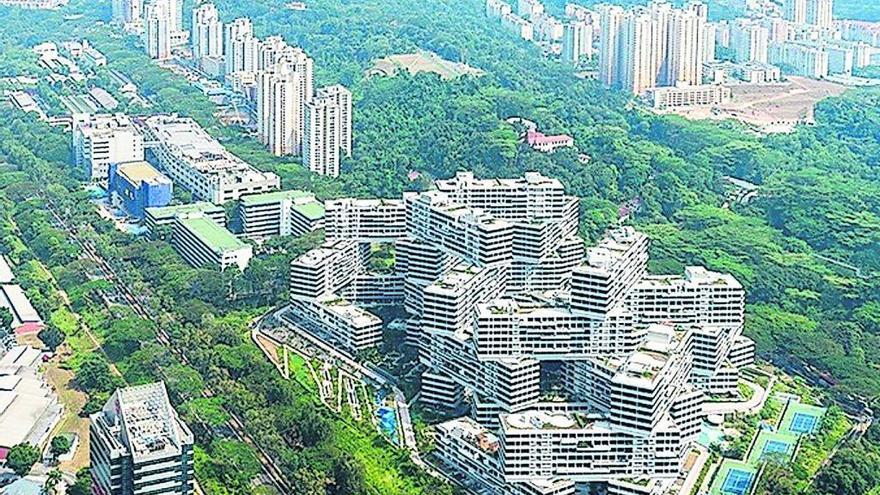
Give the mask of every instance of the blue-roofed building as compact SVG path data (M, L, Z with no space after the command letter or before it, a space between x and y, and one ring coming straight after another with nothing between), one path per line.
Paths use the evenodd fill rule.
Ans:
M108 189L112 203L123 208L132 216L138 218L144 218L146 208L167 206L171 202L173 191L172 181L149 164L143 161L111 164L110 168Z

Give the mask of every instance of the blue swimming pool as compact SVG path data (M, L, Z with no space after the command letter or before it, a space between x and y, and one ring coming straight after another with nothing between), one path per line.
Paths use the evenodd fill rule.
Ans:
M389 407L380 407L377 411L377 415L380 429L382 432L389 436L393 443L398 444L397 425L397 419L395 410Z
M724 434L721 429L707 424L704 424L698 439L698 443L703 446L708 447L712 445L720 443L723 439Z

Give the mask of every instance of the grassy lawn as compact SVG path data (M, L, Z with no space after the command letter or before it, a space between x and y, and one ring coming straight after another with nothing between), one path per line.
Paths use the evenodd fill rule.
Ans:
M57 393L59 400L64 406L64 415L50 437L63 433L75 433L79 438L79 443L76 452L71 460L62 462L59 467L66 472L74 473L80 469L89 465L89 422L87 418L80 417L79 413L87 399L86 395L70 386L74 376L72 372L62 368L57 357L46 368L45 377Z
M289 355L291 377L298 382L312 393L317 393L317 387L305 361L301 356L290 352Z

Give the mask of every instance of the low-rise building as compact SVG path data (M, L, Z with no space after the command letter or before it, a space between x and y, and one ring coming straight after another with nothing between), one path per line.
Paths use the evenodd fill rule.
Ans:
M777 66L755 62L734 63L730 62L714 62L704 64L704 79L711 84L722 84L728 82L743 82L751 84L768 84L780 82L782 78L781 71Z
M227 150L192 119L179 117L175 115L158 115L147 118L144 123L147 135L156 145L152 151L160 167L177 185L185 188L199 199L217 204L222 204L248 194L256 194L273 191L280 187L280 178L272 173L259 171Z
M0 284L10 284L15 280L15 276L13 272L12 268L8 260L4 255L0 255Z
M242 196L240 200L239 212L242 228L242 236L256 241L260 241L276 236L302 235L320 227L324 214L324 206L316 199L312 193L292 190Z
M230 232L202 214L175 216L172 244L181 256L190 264L197 267L216 267L222 270L234 266L242 271L246 269L253 255L253 247L241 241Z
M99 87L94 87L89 90L89 96L102 108L107 111L114 111L119 105L118 100L105 90Z
M42 352L29 346L16 346L4 352L0 349L0 448L9 448L21 443L28 443L38 446L44 445L53 429L60 419L63 408L59 403L52 389L45 381L38 367L42 365Z
M219 226L224 227L226 224L226 213L223 207L206 202L197 202L192 204L158 207L149 207L144 209L144 225L146 226L151 237L155 239L166 238L170 236L173 226L175 218L179 215L185 215L200 214L213 221Z
M110 165L110 171L108 189L112 203L122 207L132 216L138 218L144 218L146 208L163 207L169 204L172 198L172 182L148 163L144 161Z
M43 327L43 321L39 314L33 306L21 286L13 284L8 284L4 285L0 285L0 307L8 309L13 316L12 329L18 333L33 333Z
M525 141L529 146L538 151L546 153L551 153L561 148L570 147L574 146L574 140L572 136L564 134L556 135L546 135L534 129L530 129L526 135Z
M648 89L648 98L653 108L657 110L666 110L674 108L716 106L725 104L730 101L732 93L730 88L719 84L708 84L703 85L676 87L660 87Z
M82 45L82 52L81 57L91 64L97 67L106 66L107 64L107 59L105 55L90 44L87 40L83 40Z
M27 113L37 113L41 118L45 119L46 117L36 101L29 93L22 91L14 91L9 94L9 98L13 105L15 107L21 111Z

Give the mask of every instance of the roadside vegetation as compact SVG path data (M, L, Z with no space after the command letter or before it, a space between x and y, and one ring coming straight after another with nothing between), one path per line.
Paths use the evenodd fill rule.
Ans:
M286 188L310 189L323 198L345 195L390 197L467 167L480 176L513 176L532 169L563 180L570 193L582 196L581 233L590 240L618 221L622 205L636 205L630 221L652 237L652 271L676 274L689 263L732 273L748 288L746 333L757 341L760 357L825 386L838 400L877 400L880 389L880 303L880 91L856 90L818 104L815 124L789 135L762 137L735 123L702 123L651 114L633 107L627 97L575 77L564 68L485 22L482 1L451 3L410 0L387 2L314 0L305 13L282 9L282 0L217 0L224 20L250 14L260 35L279 34L313 54L319 85L340 82L351 87L355 96L355 151L338 181L313 177L294 159L274 158L238 129L220 126L211 103L186 81L149 62L132 40L96 24L92 1L78 0L59 13L35 13L0 7L0 76L38 73L28 48L38 43L86 37L109 57L108 69L127 74L151 104L149 112L176 112L194 117L235 152L258 167L279 173ZM199 434L198 476L210 494L248 493L250 446L217 442L229 413L241 415L249 432L281 465L300 493L443 494L452 490L418 471L401 451L389 450L372 429L342 425L316 404L315 396L294 381L284 381L246 336L248 319L285 299L288 261L321 239L280 239L242 275L194 269L185 264L167 243L131 238L97 216L71 167L67 135L5 108L0 115L0 249L14 260L19 277L37 307L64 338L76 385L90 397L85 410L94 410L116 385L166 378L174 401ZM863 495L879 483L870 474L880 443L874 433L840 451L863 460L857 463L834 462L820 472L812 490L818 495ZM363 74L374 59L419 48L487 71L487 75L445 81L428 74L366 78ZM50 218L49 201L108 261L156 317L151 323L102 300L113 288ZM546 155L527 150L504 119L516 115L538 122L542 131L572 133L579 148ZM727 175L758 185L758 199L745 205L731 200ZM158 324L189 359L186 365L154 340ZM52 108L63 87L37 87L41 100ZM234 448L243 468L219 460ZM97 352L84 328L90 329L107 353ZM209 400L199 393L207 384L218 394ZM103 7L96 14L107 20L110 11ZM83 18L62 17L78 11ZM69 308L58 289L70 297Z

